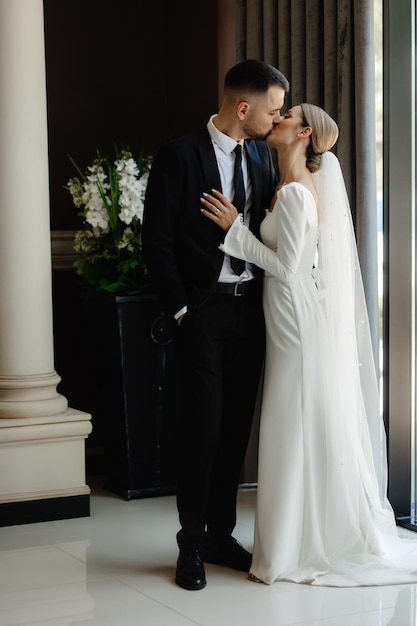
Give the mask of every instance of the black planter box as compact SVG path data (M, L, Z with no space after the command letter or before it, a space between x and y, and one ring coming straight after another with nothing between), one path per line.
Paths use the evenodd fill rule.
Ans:
M176 441L180 399L178 372L175 354L175 324L171 324L162 314L155 298L138 296L118 297L97 296L83 298L91 377L93 427L98 424L103 434L105 453L106 488L128 499L175 493L176 480Z

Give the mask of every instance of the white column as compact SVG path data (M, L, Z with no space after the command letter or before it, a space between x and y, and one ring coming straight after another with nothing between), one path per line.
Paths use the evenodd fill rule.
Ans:
M56 389L60 379L54 370L52 308L46 91L43 10L43 0L0 0L0 503L88 494L89 490L85 484L84 451L85 439L91 429L90 416L68 408L66 398L58 393Z

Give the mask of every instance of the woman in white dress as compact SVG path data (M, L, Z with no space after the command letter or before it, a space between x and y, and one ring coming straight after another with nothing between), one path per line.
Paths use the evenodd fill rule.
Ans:
M264 307L267 335L267 347L262 405L259 448L258 488L252 568L248 579L269 584L282 580L322 585L349 586L417 582L417 550L415 542L399 538L393 512L386 496L387 473L384 430L379 407L378 389L362 282L349 204L339 162L330 150L337 140L338 126L322 109L314 105L302 104L289 110L267 138L268 145L277 149L280 179L276 195L261 227L262 243L245 227L232 204L218 191L204 195L202 213L227 232L222 248L226 253L249 261L264 269Z

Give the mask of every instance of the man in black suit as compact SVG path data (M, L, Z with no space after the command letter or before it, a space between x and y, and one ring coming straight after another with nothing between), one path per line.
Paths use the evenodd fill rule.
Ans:
M181 528L177 536L179 551L175 582L185 589L198 590L206 585L204 562L225 565L241 571L249 571L252 556L231 536L236 523L236 499L240 472L249 437L264 353L264 331L259 270L247 263L240 267L218 248L225 233L200 213L202 194L214 188L220 190L236 204L241 204L242 217L256 235L273 195L277 180L268 147L263 141L279 120L286 92L290 89L287 79L276 68L256 60L246 60L235 65L226 73L223 101L219 111L201 131L177 139L164 146L155 158L150 174L146 195L143 226L143 247L150 275L166 315L174 317L179 325L177 343L179 349L182 380L182 411L177 488L177 503Z

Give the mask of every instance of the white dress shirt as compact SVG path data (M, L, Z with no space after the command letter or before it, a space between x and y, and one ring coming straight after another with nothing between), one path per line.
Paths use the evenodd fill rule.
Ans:
M208 122L207 126L213 145L220 174L220 179L222 187L222 192L232 203L234 196L234 173L235 155L234 150L238 142L242 147L242 168L245 191L245 204L244 221L246 225L249 225L252 194L252 186L248 176L246 152L244 148L244 141L237 142L217 129L212 120L217 116L213 115ZM219 277L219 282L228 283L250 280L254 278L254 274L250 263L246 263L246 270L238 277L231 268L230 256L225 254L223 265Z

